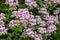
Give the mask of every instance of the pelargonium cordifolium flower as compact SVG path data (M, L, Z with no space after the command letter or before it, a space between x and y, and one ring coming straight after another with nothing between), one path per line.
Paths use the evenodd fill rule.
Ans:
M19 23L19 21L17 20L11 20L9 24L9 26L17 26Z
M7 31L8 29L4 27L0 27L0 34L4 34L8 32Z
M10 0L5 0L5 4L9 4L9 6L13 6L14 5L14 1L15 1L16 5L18 5L18 0Z
M0 15L0 20L5 19L5 15L6 14L2 13Z

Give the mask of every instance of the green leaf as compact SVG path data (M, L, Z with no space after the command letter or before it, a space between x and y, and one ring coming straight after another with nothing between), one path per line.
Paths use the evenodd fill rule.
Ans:
M43 1L41 0L36 0L37 3L41 6L43 6Z

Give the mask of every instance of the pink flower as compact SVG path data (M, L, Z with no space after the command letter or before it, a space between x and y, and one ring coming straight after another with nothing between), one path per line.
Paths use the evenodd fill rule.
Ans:
M50 15L44 15L44 19L47 20L48 20L49 16Z
M55 24L56 23L59 23L58 15L56 15L54 19Z
M35 40L42 40L42 35L38 34L39 35L35 35Z
M30 15L22 15L25 20L28 20Z
M43 8L40 8L38 12L44 14L49 14L47 11L46 7L41 7Z
M9 6L13 6L14 2L14 0L9 0Z
M29 19L29 23L32 25L36 25L36 19Z
M50 15L45 15L45 19L44 17L45 20L53 21L55 17L56 16Z
M58 14L60 10L54 10L54 12L53 10L54 14Z
M32 28L30 28L22 30L25 32L23 33L33 37L34 36L34 32Z
M30 15L29 16L29 12L27 8L23 9L19 9L19 13L21 14L22 18L27 19L28 19Z
M45 15L45 18L44 19L49 21L46 22L50 24L51 22L51 24L56 23L54 24L59 23L58 21L58 17L51 15Z
M56 30L56 26L53 24L52 24L48 26L48 31L47 29L48 32L52 32Z
M8 29L4 27L0 27L0 34L8 33L7 32Z
M36 1L32 0L25 0L25 4L31 6L37 7Z
M26 28L27 28L28 23L26 22L22 22L23 27Z
M29 18L34 19L34 14L33 16L31 13Z
M60 8L56 8L56 10L53 10L53 13L56 14L54 15L59 14L60 10Z
M9 24L9 26L18 26L19 21L17 20L11 20Z
M1 19L0 21L0 27L3 27L4 25L4 23Z
M37 7L38 6L36 2L37 1L33 1L32 3L31 1L31 6Z
M36 16L36 20L38 24L39 24L42 19L41 20L40 16Z
M18 12L20 11L13 11L11 16L14 17L15 16L17 18L21 17L20 13Z
M29 14L29 12L27 8L23 8L25 9L21 9L17 10L21 12L19 13L25 14Z
M40 26L46 26L46 22L44 21L39 21Z
M5 3L10 5L9 6L14 6L14 3L17 3L15 5L18 5L18 0L5 0ZM15 1L15 2L14 2Z
M5 18L5 14L3 13L1 13L0 16L0 20L4 19Z
M40 33L46 33L47 32L46 28L39 27L38 30Z
M53 20L49 20L48 19L47 24L53 24L55 22Z

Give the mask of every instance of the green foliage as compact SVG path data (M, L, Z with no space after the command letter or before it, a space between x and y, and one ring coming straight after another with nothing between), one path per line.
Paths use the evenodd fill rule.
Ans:
M41 0L36 0L36 1L40 7L41 6L43 5L43 1Z
M25 4L19 4L18 8L17 6L18 10L20 8L26 8L28 6Z
M6 9L9 9L9 5L4 4L3 2L1 5L0 3L0 12L2 12Z

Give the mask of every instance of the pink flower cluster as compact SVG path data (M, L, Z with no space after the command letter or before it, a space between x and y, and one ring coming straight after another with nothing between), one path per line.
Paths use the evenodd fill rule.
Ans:
M41 34L37 34L33 31L35 30L31 28L27 28L29 29L25 29L23 30L25 35L28 34L30 36L34 37L35 39L36 40L42 40L42 35Z
M55 24L59 23L59 20L58 20L58 15L57 15L59 13L60 9L58 8L56 10L53 11L53 13L54 15L48 15L51 14L47 10L46 6L43 7L39 9L39 13L42 13L44 15L44 21L43 20L42 21L40 17L38 17L39 19L38 22L40 24L40 26L42 26L42 27L39 27L38 30L40 33L49 33L52 32L56 30L56 25ZM48 26L47 28L44 28L43 26ZM55 15L55 16L54 16ZM39 20L40 20L40 21ZM46 21L45 21L46 20ZM47 31L48 30L48 31Z
M46 8L44 9L43 7L42 10L38 10L41 11L41 13L44 15L44 20L42 20L42 18L40 16L34 16L34 15L32 15L32 12L29 12L29 10L27 8L24 8L24 9L18 9L18 11L13 11L11 16L14 17L14 16L19 19L19 21L14 20L10 21L10 24L9 24L10 26L14 26L15 25L17 26L18 25L18 22L22 22L22 24L24 26L25 29L23 31L24 34L31 36L35 38L35 40L38 40L39 39L39 40L42 40L42 38L41 38L39 36L38 37L34 37L35 36L35 34L37 35L37 33L34 32L34 27L33 26L37 24L39 24L41 26L38 28L37 29L39 33L42 34L46 33L47 34L47 33L50 33L56 30L56 27L55 24L57 24L58 23L58 16L56 15L57 16L49 15L49 13L47 12L47 9ZM29 28L27 27L28 23L30 26L29 27L31 27L31 28ZM44 27L47 26L47 28ZM47 20L46 22L45 20ZM45 12L45 13L42 13ZM46 13L48 13L46 14Z
M34 17L31 12L29 12L27 8L23 9L18 9L18 11L13 11L11 16L14 17L14 16L20 20L20 22L22 22L24 26L26 23L32 24L30 25L35 25L36 23L36 19L34 19Z
M7 30L9 29L5 28L5 27L3 19L5 18L5 15L6 14L2 13L0 15L0 35L3 34L7 33Z
M50 24L48 27L48 28L39 27L38 30L40 33L48 33L52 32L56 30L56 26L54 24Z
M43 20L40 15L39 17L38 15L36 16L35 17L31 11L30 12L28 8L19 9L12 12L12 13L11 17L15 17L19 20L12 20L9 22L9 26L13 27L14 26L18 26L19 24L19 22L21 22L23 27L24 27L24 29L22 33L25 35L31 36L35 38L35 40L42 40L43 38L42 39L43 35L41 34L46 34L54 32L57 28L56 29L56 24L59 23L58 14L60 12L60 8L56 8L56 10L53 10L53 15L50 15L50 14L47 9L49 7L45 5L47 5L47 4L52 2L55 3L60 3L60 0L45 0L43 1L48 3L46 4L41 7L37 9L39 13L43 15ZM1 28L0 28L3 33L8 31L7 30L6 28L5 30L4 22L2 21L1 20L5 18L5 16L2 12L0 15L0 24ZM25 4L31 7L38 7L38 6L35 0L25 0ZM6 4L10 4L8 5L12 6L14 5L14 0L6 0ZM37 30L37 32L35 31L35 25L38 24L39 24L39 27L36 28ZM18 4L18 0L15 0L16 4ZM40 33L37 33L38 31Z
M43 19L48 20L47 23L51 24L56 23L54 24L59 23L58 20L58 16L56 15L57 16L49 15L45 15L45 18Z

